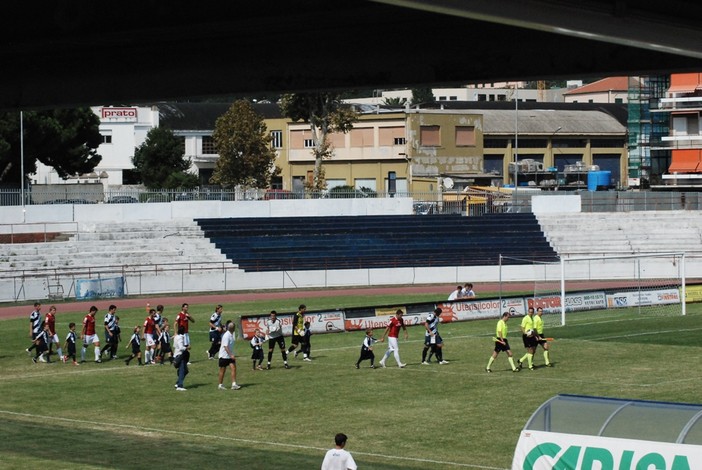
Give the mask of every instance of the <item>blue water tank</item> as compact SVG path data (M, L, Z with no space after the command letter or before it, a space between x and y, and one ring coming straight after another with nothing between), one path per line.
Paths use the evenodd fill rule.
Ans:
M587 191L596 191L599 189L608 189L611 185L611 171L588 171Z
M599 179L598 175L599 171L589 171L588 173L587 184L587 190L591 192L593 192L597 191L597 187L598 185Z
M609 189L611 186L611 171L603 170L605 171L599 171L598 182L598 188L603 189Z

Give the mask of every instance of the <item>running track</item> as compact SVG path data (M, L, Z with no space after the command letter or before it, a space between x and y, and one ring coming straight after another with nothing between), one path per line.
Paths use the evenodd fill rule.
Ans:
M57 304L62 313L70 313L87 311L90 305L96 305L101 311L106 310L111 303L123 308L143 307L147 301L154 306L158 304L179 307L184 303L199 304L233 303L260 300L287 300L291 298L318 298L342 296L400 295L405 294L436 294L436 300L446 299L456 286L444 284L439 285L401 286L362 288L303 290L270 291L224 294L190 295L181 295L141 298L108 299L104 300L61 303ZM33 307L33 300L6 307L0 307L0 319L22 318L28 315ZM508 284L510 290L528 291L534 287L534 282ZM499 292L499 283L475 284L477 288L485 292ZM47 310L51 302L42 300L43 307Z

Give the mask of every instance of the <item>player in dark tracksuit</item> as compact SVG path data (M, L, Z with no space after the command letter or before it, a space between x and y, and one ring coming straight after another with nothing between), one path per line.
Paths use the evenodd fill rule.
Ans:
M360 368L360 364L362 361L370 359L371 364L369 368L375 368L374 363L375 357L373 351L373 344L377 341L373 336L373 330L369 328L366 331L366 335L362 344L360 356L355 366L358 370Z

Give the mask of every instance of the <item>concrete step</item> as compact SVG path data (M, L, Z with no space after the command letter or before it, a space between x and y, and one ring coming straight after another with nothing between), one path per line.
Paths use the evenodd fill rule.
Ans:
M154 239L177 238L200 239L204 239L203 234L197 231L184 231L180 230L171 232L169 231L159 232L155 231L137 232L126 231L116 232L79 233L70 238L75 241L91 241L95 240L99 241L116 240L133 240Z
M39 254L43 254L51 252L81 252L90 251L105 252L106 250L113 251L129 251L140 248L155 249L183 248L202 249L210 246L215 247L207 239L187 238L166 238L168 239L113 240L108 243L97 240L48 243L4 245L0 245L0 255Z
M164 257L146 256L144 257L135 257L131 259L123 259L105 258L97 260L93 259L59 259L53 258L51 259L28 261L0 262L0 270L14 270L50 268L80 267L84 267L91 270L96 267L103 266L144 266L186 264L199 264L206 265L212 262L231 264L225 257L218 259L210 257L194 256Z

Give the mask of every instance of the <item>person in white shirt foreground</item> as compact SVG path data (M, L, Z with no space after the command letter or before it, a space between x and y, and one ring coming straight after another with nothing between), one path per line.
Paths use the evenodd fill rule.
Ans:
M321 470L356 470L357 466L351 454L344 449L348 437L342 433L338 433L335 437L335 448L329 450L326 454L321 467Z

